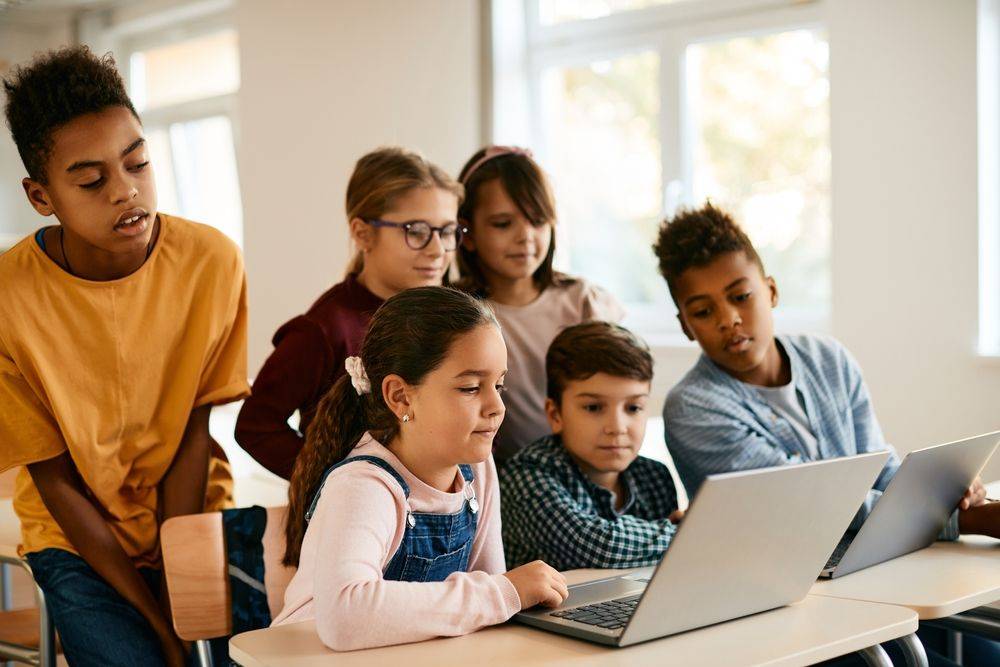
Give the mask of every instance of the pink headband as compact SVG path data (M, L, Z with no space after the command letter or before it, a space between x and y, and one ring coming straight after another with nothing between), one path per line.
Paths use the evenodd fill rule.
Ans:
M492 145L486 148L484 155L469 168L462 179L463 184L467 183L475 171L488 161L504 155L520 155L529 158L533 158L533 154L530 149L523 148L515 146L508 146Z

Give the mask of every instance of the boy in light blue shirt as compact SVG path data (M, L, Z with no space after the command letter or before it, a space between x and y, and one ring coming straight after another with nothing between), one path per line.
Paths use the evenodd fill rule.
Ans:
M846 349L831 337L774 335L772 311L779 301L776 281L764 273L763 264L747 236L727 214L708 203L699 210L684 211L662 225L654 250L678 311L682 331L702 348L701 358L670 392L663 408L667 443L688 493L693 496L708 474L789 464L887 450L891 455L864 505L870 510L900 465L900 458L883 437L859 366ZM941 535L954 540L960 532L1000 536L1000 513L986 501L983 484L976 479Z
M695 365L668 394L663 413L667 444L688 493L692 498L708 474L790 464L886 450L891 454L856 520L856 528L875 504L900 465L900 458L883 437L859 366L844 347L830 337L775 335L772 313L778 302L778 288L773 278L766 275L763 264L748 237L726 213L708 203L699 209L683 211L661 225L654 250L678 312L677 317L686 336L699 344L703 353ZM982 482L977 479L962 499L940 535L944 539L956 539L961 532L1000 536L1000 503L988 503ZM985 642L988 655L998 656L995 643Z

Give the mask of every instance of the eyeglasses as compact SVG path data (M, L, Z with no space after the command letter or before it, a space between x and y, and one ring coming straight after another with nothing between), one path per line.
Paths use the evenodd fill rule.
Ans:
M363 221L374 227L389 227L403 229L405 241L408 247L414 250L421 250L427 247L435 232L439 236L443 250L447 252L454 251L468 229L455 223L450 223L440 227L435 227L424 221L418 220L399 223L375 219L369 219Z

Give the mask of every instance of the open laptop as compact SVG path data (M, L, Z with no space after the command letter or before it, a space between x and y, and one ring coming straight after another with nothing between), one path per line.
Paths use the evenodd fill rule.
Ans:
M933 543L969 486L981 472L1000 443L1000 431L914 451L907 455L868 517L857 531L847 531L820 575L825 578L839 577L925 547Z
M657 566L626 575L571 586L569 598L559 608L525 610L514 617L517 621L546 630L613 646L625 646L791 604L804 597L888 459L886 451L869 454L781 467L712 475L702 484L669 548Z

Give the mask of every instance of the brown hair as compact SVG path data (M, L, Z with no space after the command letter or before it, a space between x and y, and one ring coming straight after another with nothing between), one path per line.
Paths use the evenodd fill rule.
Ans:
M392 208L398 198L414 188L439 188L454 194L461 205L464 195L464 188L445 171L416 152L399 147L382 147L365 155L357 161L347 187L345 206L348 221L358 218L365 220L378 218ZM361 252L357 252L351 262L347 273L359 273L363 267L363 257Z
M547 255L533 276L536 286L540 289L574 282L572 278L553 270L556 241L555 229L556 213L554 197L548 180L544 172L533 158L523 153L504 153L481 162L490 146L484 147L471 156L460 172L459 179L465 186L465 199L460 205L458 215L471 228L480 187L488 181L499 179L503 188L521 212L536 227L548 224L552 226L550 243ZM457 262L461 278L459 286L479 296L488 296L488 286L476 253L460 245L458 251ZM479 166L470 174L470 169L480 162Z
M679 305L674 292L676 279L688 268L705 266L721 255L741 251L764 272L763 263L746 233L739 227L728 213L716 207L710 202L706 202L700 209L681 209L678 213L661 224L653 250L658 260L660 271L666 281L675 305Z
M642 340L623 327L605 321L592 321L568 327L558 334L549 347L546 356L547 397L560 406L563 393L570 382L584 380L598 373L644 381L651 381L653 374L653 360L648 347Z
M367 430L381 443L388 443L398 434L399 424L397 417L387 406L381 390L384 378L391 374L400 375L408 384L417 385L442 363L456 338L484 325L499 326L491 309L486 303L458 290L437 286L408 289L388 299L374 314L362 345L360 356L372 390L359 396L349 375L343 374L319 403L314 417L307 430L305 445L296 460L290 482L284 565L297 566L306 526L305 513L317 492L325 471L345 458Z

